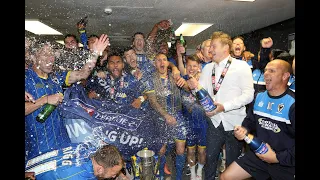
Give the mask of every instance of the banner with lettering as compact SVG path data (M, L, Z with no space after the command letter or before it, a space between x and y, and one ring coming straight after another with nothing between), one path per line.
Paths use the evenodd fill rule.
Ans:
M163 140L159 138L160 136L158 129L156 126L155 122L158 118L157 114L151 112L133 108L131 105L119 105L112 101L102 101L88 98L84 88L80 85L74 85L66 90L64 94L64 100L62 104L58 106L60 113L64 120L67 131L72 143L81 143L93 145L98 147L103 143L113 144L118 147L121 152L126 158L130 158L133 154L146 147L151 150L158 152L163 144Z

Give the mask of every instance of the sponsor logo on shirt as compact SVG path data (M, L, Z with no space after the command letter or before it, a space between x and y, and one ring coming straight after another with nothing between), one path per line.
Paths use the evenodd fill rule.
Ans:
M265 118L260 118L259 117L258 122L261 126L263 128L268 130L272 130L274 133L279 133L281 130L276 123L274 123L270 121L265 120Z

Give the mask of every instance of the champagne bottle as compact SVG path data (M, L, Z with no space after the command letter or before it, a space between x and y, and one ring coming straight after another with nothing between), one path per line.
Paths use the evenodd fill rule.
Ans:
M171 46L173 46L176 42L176 40L175 31L173 27L170 27L170 38Z
M80 35L80 40L83 45L83 48L88 50L88 44L87 46L88 37L87 39L86 29L85 29L88 22L88 16L86 16L83 18L78 22L77 21L78 31Z
M186 60L185 56L186 52L185 47L186 49L186 41L185 41L183 36L181 33L179 39L180 39L180 43L183 47L183 51L180 50L182 56L182 60L184 64L186 64Z
M184 38L182 34L180 34L180 44L184 46L185 46L186 43L185 42Z
M44 123L45 121L52 112L56 107L55 105L50 104L46 104L42 111L37 115L36 120L41 123Z
M132 156L131 157L133 170L134 172L133 171L134 175L134 179L137 180L135 179L140 179L139 176L140 176L139 171L140 167L139 169L140 164L140 160L139 156L138 158L134 155Z
M259 139L255 137L251 134L247 134L249 135L245 136L244 140L255 153L264 154L268 151L268 148L264 142Z
M88 16L86 16L80 20L77 24L78 25L79 24L83 24L85 27L88 22L88 18L87 20Z
M214 102L213 100L209 94L203 87L199 86L195 91L196 96L202 106L206 112L210 112L214 110L215 108L216 110L216 105L215 107Z

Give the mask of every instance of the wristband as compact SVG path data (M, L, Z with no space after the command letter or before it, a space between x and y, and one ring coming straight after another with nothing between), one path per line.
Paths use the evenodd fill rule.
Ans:
M95 50L92 52L92 55L97 56L98 56L98 57L103 55L103 53L101 52L99 52Z
M145 100L144 96L140 96L138 97L140 100L142 104Z
M86 32L85 29L79 29L79 33L81 34Z

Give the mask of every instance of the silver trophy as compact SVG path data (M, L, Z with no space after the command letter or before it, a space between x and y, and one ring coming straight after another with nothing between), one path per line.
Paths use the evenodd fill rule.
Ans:
M137 151L137 156L139 157L141 161L139 166L139 170L140 180L154 180L156 176L155 177L154 171L155 173L155 162L154 155L155 155L154 151L150 150L147 150L145 149L138 152Z

